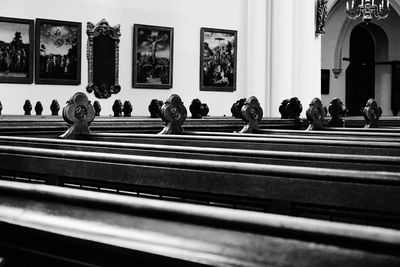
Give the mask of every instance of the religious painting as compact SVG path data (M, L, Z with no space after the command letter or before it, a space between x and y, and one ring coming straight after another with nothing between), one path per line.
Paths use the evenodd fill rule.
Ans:
M134 24L133 43L133 79L132 86L135 88L144 88L167 89L172 88L173 68L173 28L167 27L144 25Z
M34 21L32 20L12 18L0 17L0 82L7 83L26 83L28 84L33 82L33 37Z
M201 28L200 45L200 91L236 91L237 40L237 31L233 30L226 30L205 28Z
M36 19L35 46L35 83L42 84L54 84L77 85L81 83L81 22L72 22L41 19Z

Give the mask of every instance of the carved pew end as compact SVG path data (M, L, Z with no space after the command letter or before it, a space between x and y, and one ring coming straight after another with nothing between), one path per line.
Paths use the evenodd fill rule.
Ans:
M81 92L78 92L73 95L70 100L67 101L67 106L64 107L62 112L64 120L68 123L69 127L65 133L60 136L60 138L67 139L76 139L79 135L86 134L90 134L91 132L89 128L90 123L94 120L95 116L95 110L85 94Z
M303 107L300 101L297 97L291 97L293 98L283 100L279 108L279 112L281 113L281 119L294 119L297 128L300 128L302 123L300 117L301 112L303 111Z
M241 119L242 118L242 114L241 110L246 101L246 98L243 98L238 100L232 105L231 109L232 117Z
M244 105L242 106L241 111L242 116L241 116L243 120L246 124L243 128L239 133L253 133L258 131L259 129L259 122L262 120L263 116L263 109L262 109L258 100L255 96L251 96L251 97L247 99Z
M380 106L378 104L375 99L369 99L366 104L364 108L362 110L362 115L363 115L366 122L364 128L377 128L378 122L379 119L382 114L382 110Z
M317 130L321 130L323 127L323 122L327 112L326 107L324 107L320 99L318 98L314 98L309 105L309 107L306 112L306 116L309 122L309 125L306 131Z
M334 98L330 103L328 110L331 116L331 118L328 122L329 127L343 127L345 126L345 122L341 117L347 115L348 111L346 107L343 103L339 98Z
M148 109L150 113L150 117L153 118L161 118L161 108L164 104L164 102L160 100L154 99L152 99L149 105Z
M192 115L193 116L191 117L196 119L208 116L209 109L207 104L205 103L201 103L201 101L200 100L196 98L197 99L193 99L189 109Z
M161 109L161 115L162 119L165 123L166 126L164 128L159 134L183 134L184 131L182 125L185 120L186 120L187 116L187 111L180 97L176 94L172 94L165 102Z

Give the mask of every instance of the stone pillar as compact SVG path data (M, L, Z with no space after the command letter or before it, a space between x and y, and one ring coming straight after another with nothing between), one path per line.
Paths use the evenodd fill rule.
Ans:
M249 0L248 4L247 49L247 88L246 95L247 97L256 96L261 106L265 112L264 116L270 116L269 109L270 87L268 83L270 77L268 69L269 65L268 63L270 59L270 50L268 44L270 39L271 5L271 0Z
M270 87L270 116L279 116L279 106L283 99L297 96L303 105L308 103L315 97L321 98L320 87L321 49L321 37L315 35L316 0L288 0L284 1L276 0L266 0L271 4L266 6L271 8L271 36L267 45L271 50L268 69L270 77L269 83Z

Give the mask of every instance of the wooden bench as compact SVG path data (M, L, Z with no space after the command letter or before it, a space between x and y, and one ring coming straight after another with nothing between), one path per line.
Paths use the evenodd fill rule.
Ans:
M242 162L279 165L312 167L338 169L381 171L400 172L400 156L394 156L368 155L335 154L307 152L282 151L228 148L204 147L196 147L196 143L192 142L193 146L155 144L147 143L127 143L112 141L107 142L101 141L67 140L27 137L18 137L0 136L0 145L13 146L19 146L35 148L44 148L68 150L98 152L130 155L153 156L159 157L180 158L195 160Z
M147 195L180 201L192 201L215 205L226 205L243 209L249 209L307 217L316 217L328 220L339 220L364 224L387 226L400 228L400 174L396 172L384 172L303 167L210 160L195 160L179 158L116 154L118 153L79 151L21 146L11 146L0 145L0 171L2 179L37 182L117 193Z
M6 265L63 266L127 266L133 263L142 266L297 266L399 266L400 232L381 228L352 225L235 210L230 209L135 198L94 192L84 192L78 190L40 185L23 184L0 181L0 255Z
M314 216L320 215L325 218L340 217L346 212L363 218L359 222L368 223L378 217L379 223L397 224L398 209L391 210L375 200L373 210L382 213L374 217L368 207L359 207L366 201L376 196L369 191L361 188L371 182L379 187L381 181L386 186L386 179L396 181L398 169L399 144L396 140L388 141L321 140L285 138L269 138L251 135L231 136L171 135L166 136L142 134L122 134L98 133L90 134L87 128L86 133L78 133L76 137L93 140L97 142L102 140L134 142L126 145L112 143L105 144L85 142L83 147L70 143L63 143L46 140L27 140L7 138L2 138L4 155L7 159L3 165L4 176L18 177L26 175L36 177L44 176L47 182L55 184L114 189L120 191L126 188L133 191L171 197L188 198L209 202L224 202L239 206L243 203L250 203L249 207L268 211L301 215L308 212ZM324 199L325 195L308 197L310 186L312 192L321 190L323 184L332 185L331 199ZM352 194L350 188L359 186L358 182L362 180L359 198L350 201L343 193ZM344 170L340 165L359 170L372 169L379 166L381 171L392 171L396 173L367 172ZM386 188L380 193L385 201L396 201L391 194L385 195ZM346 184L347 189L339 193L343 177L352 182ZM22 168L9 161L13 158L26 163ZM78 171L80 162L88 168L82 176ZM58 169L52 162L68 167L67 171ZM330 214L342 214L325 216L328 209L340 209ZM45 166L46 172L36 169L35 164ZM125 168L125 172L118 172L114 178L111 172ZM134 179L129 180L128 171L131 167ZM279 165L277 166L262 164L267 160ZM240 178L247 182L235 184L235 180ZM327 168L322 164L333 160L338 161L325 164L333 169ZM308 164L321 167L326 168L307 168ZM287 167L288 164L299 165L304 167ZM294 151L306 151L315 153L294 153ZM221 187L213 188L214 184L221 182ZM333 200L336 192L338 197L345 199ZM39 157L38 161L32 160L35 155ZM206 180L207 184L197 186ZM131 161L123 157L136 159ZM134 168L138 163L141 168ZM301 186L297 187L299 178ZM283 192L287 186L290 190ZM172 148L165 145L177 146ZM277 192L270 192L271 188ZM332 156L327 153L337 154ZM268 204L272 200L273 205ZM115 151L120 148L121 152Z

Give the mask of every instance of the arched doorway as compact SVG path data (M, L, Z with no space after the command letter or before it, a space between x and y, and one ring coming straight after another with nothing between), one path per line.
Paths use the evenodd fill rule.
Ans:
M349 115L361 115L361 109L370 98L375 98L375 44L374 39L366 24L359 24L352 30L350 38L350 63L346 71L346 105L349 111Z

